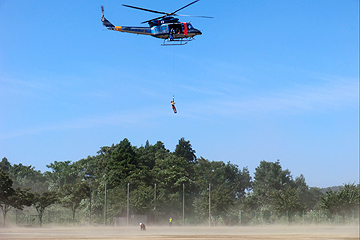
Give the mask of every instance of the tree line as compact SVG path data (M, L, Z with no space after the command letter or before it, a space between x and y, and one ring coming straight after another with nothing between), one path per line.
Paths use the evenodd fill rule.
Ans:
M359 185L351 183L346 184L337 191L328 190L325 194L319 188L307 186L303 175L294 178L288 169L282 169L280 161L270 162L263 160L256 169L252 178L247 167L242 168L229 162L213 161L197 156L189 141L181 138L172 153L160 140L152 146L148 141L141 147L132 146L126 137L116 145L101 147L97 154L74 162L68 161L55 161L46 166L51 170L43 173L32 166L25 166L21 164L11 164L5 156L0 163L0 205L5 225L6 215L11 208L22 210L26 206L35 208L41 225L44 212L52 204L70 209L72 213L72 221L76 224L76 214L79 209L90 209L92 216L107 216L105 222L110 223L114 217L127 216L127 186L130 185L129 206L130 214L143 214L148 216L149 221L155 223L171 216L181 220L184 212L188 224L200 224L209 220L209 186L211 186L211 217L215 223L220 220L227 225L238 224L238 211L271 211L280 214L286 212L307 212L320 209L329 214L338 214L344 217L352 212L359 210ZM106 213L104 213L105 199L105 187L107 196L106 201Z

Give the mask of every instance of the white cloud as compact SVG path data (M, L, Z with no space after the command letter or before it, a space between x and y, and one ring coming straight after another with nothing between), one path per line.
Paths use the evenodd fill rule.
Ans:
M227 115L235 115L239 114L243 115L252 114L260 114L272 112L297 113L307 111L321 111L327 109L340 109L346 107L358 107L359 99L359 85L357 80L345 80L336 82L332 81L320 86L309 86L303 85L296 86L291 89L285 89L276 91L260 92L253 92L244 96L232 96L229 98L212 100L193 111L205 113Z
M75 119L71 119L67 121L57 122L52 122L44 125L38 126L29 126L25 128L16 130L17 131L4 132L0 134L0 140L5 140L28 135L32 135L39 134L45 132L53 132L74 129L81 129L94 128L109 125L121 125L125 127L142 125L147 124L151 124L151 119L163 116L167 113L161 111L141 110L138 109L132 112L108 114L100 116L96 115Z
M196 119L204 121L222 121L216 117L240 117L248 115L254 115L274 113L287 114L294 114L308 112L320 112L326 110L336 110L349 107L358 109L359 105L359 84L357 79L355 80L348 80L328 81L321 85L312 86L304 85L295 86L290 89L285 89L274 91L251 92L241 96L219 89L187 89L190 91L197 91L199 95L190 100L183 99L179 102L177 118ZM25 126L17 130L12 130L0 133L0 140L9 139L27 135L33 135L44 132L52 132L64 130L75 129L94 128L109 125L123 125L128 127L141 126L158 122L162 122L162 118L172 112L162 110L163 106L153 106L146 109L139 108L133 109L129 111L104 114L100 116L98 114L65 120L61 122L51 122L36 126ZM236 88L232 90L236 92Z

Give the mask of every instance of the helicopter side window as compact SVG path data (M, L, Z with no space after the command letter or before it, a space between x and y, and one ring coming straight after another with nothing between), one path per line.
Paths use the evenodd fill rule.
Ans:
M154 27L154 29L155 32L160 32L161 30L162 29L158 26Z

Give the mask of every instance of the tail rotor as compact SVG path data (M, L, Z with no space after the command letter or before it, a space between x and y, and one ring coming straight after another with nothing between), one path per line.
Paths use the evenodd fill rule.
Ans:
M104 26L110 30L114 30L115 26L106 19L104 15L104 8L105 7L101 6L102 14L101 20Z
M102 4L101 8L102 14L102 16L101 19L103 23L105 18L104 15L104 8Z

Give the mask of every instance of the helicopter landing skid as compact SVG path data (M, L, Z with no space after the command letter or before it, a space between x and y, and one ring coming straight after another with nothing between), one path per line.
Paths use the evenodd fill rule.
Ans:
M172 40L168 39L164 39L163 45L162 43L161 46L173 46L180 45L184 45L188 44L186 43L195 39L192 38L189 38L185 39L176 39Z

